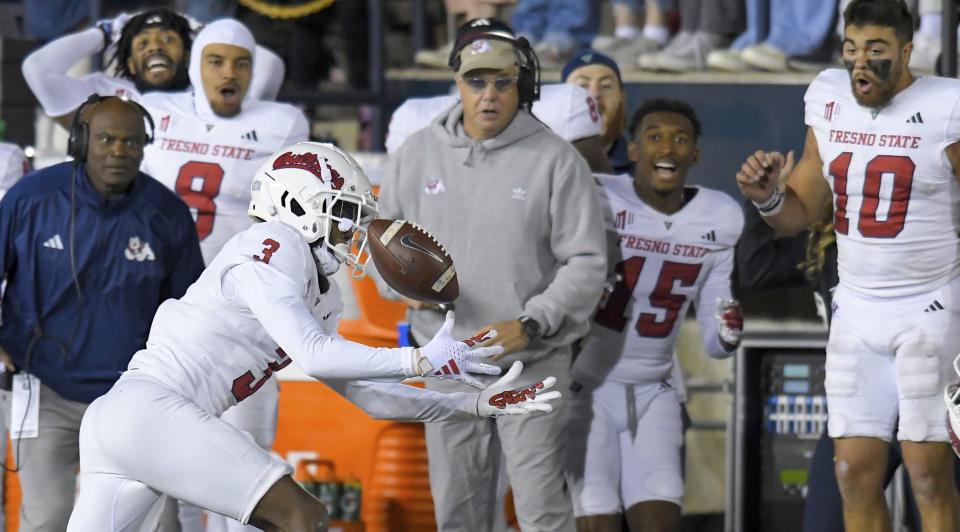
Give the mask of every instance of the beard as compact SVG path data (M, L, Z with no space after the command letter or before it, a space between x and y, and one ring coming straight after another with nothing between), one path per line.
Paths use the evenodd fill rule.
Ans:
M885 105L896 95L897 88L906 72L901 61L868 61L868 67L872 75L870 81L873 86L872 90L867 94L858 93L852 72L852 68L848 67L851 72L850 82L853 95L858 104L862 106L876 109Z
M180 62L177 67L173 76L163 83L157 84L152 83L146 80L143 74L145 70L143 65L140 66L134 76L133 81L139 92L143 94L154 91L176 91L185 90L190 86L189 82L187 68L185 62Z

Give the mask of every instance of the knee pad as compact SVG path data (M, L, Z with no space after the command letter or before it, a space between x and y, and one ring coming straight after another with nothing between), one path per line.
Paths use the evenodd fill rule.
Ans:
M855 395L858 389L859 371L860 356L851 354L845 354L843 355L828 355L825 366L826 372L825 387L829 395L840 397L850 397Z

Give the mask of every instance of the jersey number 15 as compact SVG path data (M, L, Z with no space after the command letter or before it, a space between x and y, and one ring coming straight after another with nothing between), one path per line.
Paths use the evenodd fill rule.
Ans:
M694 264L665 261L663 265L654 288L649 295L650 306L666 310L663 321L657 321L657 315L652 313L641 313L635 325L636 332L642 337L665 338L672 333L675 323L686 300L686 295L672 293L676 282L685 287L694 286L701 270L701 264ZM634 256L623 261L616 265L615 270L619 277L617 282L602 308L598 309L594 318L595 322L609 329L619 332L623 331L627 323L626 308L633 293L646 259L639 256Z

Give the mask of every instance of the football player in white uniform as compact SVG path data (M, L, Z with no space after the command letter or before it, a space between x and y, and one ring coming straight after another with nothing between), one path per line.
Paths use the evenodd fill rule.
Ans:
M327 530L324 506L293 482L290 465L257 446L249 436L218 418L222 411L256 393L275 372L294 362L311 377L329 379L330 384L374 417L429 421L548 411L560 392L546 392L555 378L511 391L522 366L519 362L495 384L478 392L442 394L397 383L411 376L453 378L477 385L478 381L466 371L497 375L499 368L476 361L503 351L500 347L476 347L477 342L452 340L449 333L454 321L452 311L440 332L424 348L371 348L344 340L335 332L343 304L336 283L327 277L343 263L362 274L366 233L360 227L377 214L377 205L365 175L352 157L329 145L303 142L283 150L260 166L251 186L250 215L262 221L230 239L183 298L164 302L153 321L146 349L136 353L115 387L88 407L81 429L81 491L68 528L70 532L109 532L135 530L162 493L267 530ZM434 370L452 362L464 370L450 375Z
M101 22L92 28L58 38L44 45L25 58L22 67L25 80L47 114L68 129L75 110L93 93L105 96L120 96L140 102L143 94L155 91L180 91L188 89L187 65L193 32L189 19L162 7L131 16L124 13L111 20ZM282 60L274 53L262 47L257 47L258 62L250 92L252 98L272 100L276 98L285 70ZM105 72L96 72L77 78L68 74L69 69L81 60L101 52L111 46L117 47L109 63L114 64L116 77Z
M827 351L825 384L829 408L828 432L835 441L835 470L843 501L846 531L891 530L882 487L888 444L896 426L924 530L960 530L951 452L942 393L952 374L951 362L960 346L960 221L960 80L913 76L908 67L912 50L913 20L901 0L853 0L844 12L843 59L848 72L837 69L824 70L811 84L805 96L807 133L803 155L780 189L776 180L783 162L782 154L759 151L748 158L736 176L738 186L780 234L794 234L822 218L822 208L832 199L838 251L839 284L833 299L833 319Z
M141 102L153 117L157 125L155 141L146 149L142 170L176 191L196 215L197 227L205 262L209 263L229 238L251 225L246 213L251 178L262 162L277 150L308 138L308 123L303 113L289 104L245 99L251 80L252 69L258 59L253 36L245 26L233 19L221 19L208 25L198 34L191 50L188 74L192 90L174 93L154 92L144 95Z
M144 95L141 101L157 122L155 141L145 150L142 170L176 192L188 205L194 214L205 263L209 264L228 240L251 225L247 212L250 195L250 182L258 167L277 150L308 138L308 123L303 113L289 104L247 99L253 70L260 59L252 34L240 22L223 18L208 25L197 35L189 54L188 76L192 90L174 93L156 91ZM278 382L274 378L255 397L224 413L223 419L254 436L256 442L268 450L272 447L278 418ZM180 517L184 521L195 521L188 510Z
M694 303L704 348L712 358L730 357L739 344L742 321L739 305L730 298L735 245L744 223L739 205L720 191L684 185L689 168L697 162L699 153L696 143L702 129L692 107L680 101L652 100L641 105L631 123L630 159L636 164L635 176L598 176L599 190L606 214L611 282L593 318L593 327L572 367L573 395L568 430L567 473L572 492L578 531L620 531L623 513L631 531L668 531L678 529L683 488L681 464L682 428L680 404L670 381L676 338L690 304Z

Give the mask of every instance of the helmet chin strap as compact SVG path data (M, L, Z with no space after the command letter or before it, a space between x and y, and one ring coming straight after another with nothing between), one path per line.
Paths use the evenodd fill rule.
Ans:
M311 248L316 263L322 273L327 276L333 275L338 271L341 264L340 260L330 251L326 244L321 242L319 245L312 245Z

